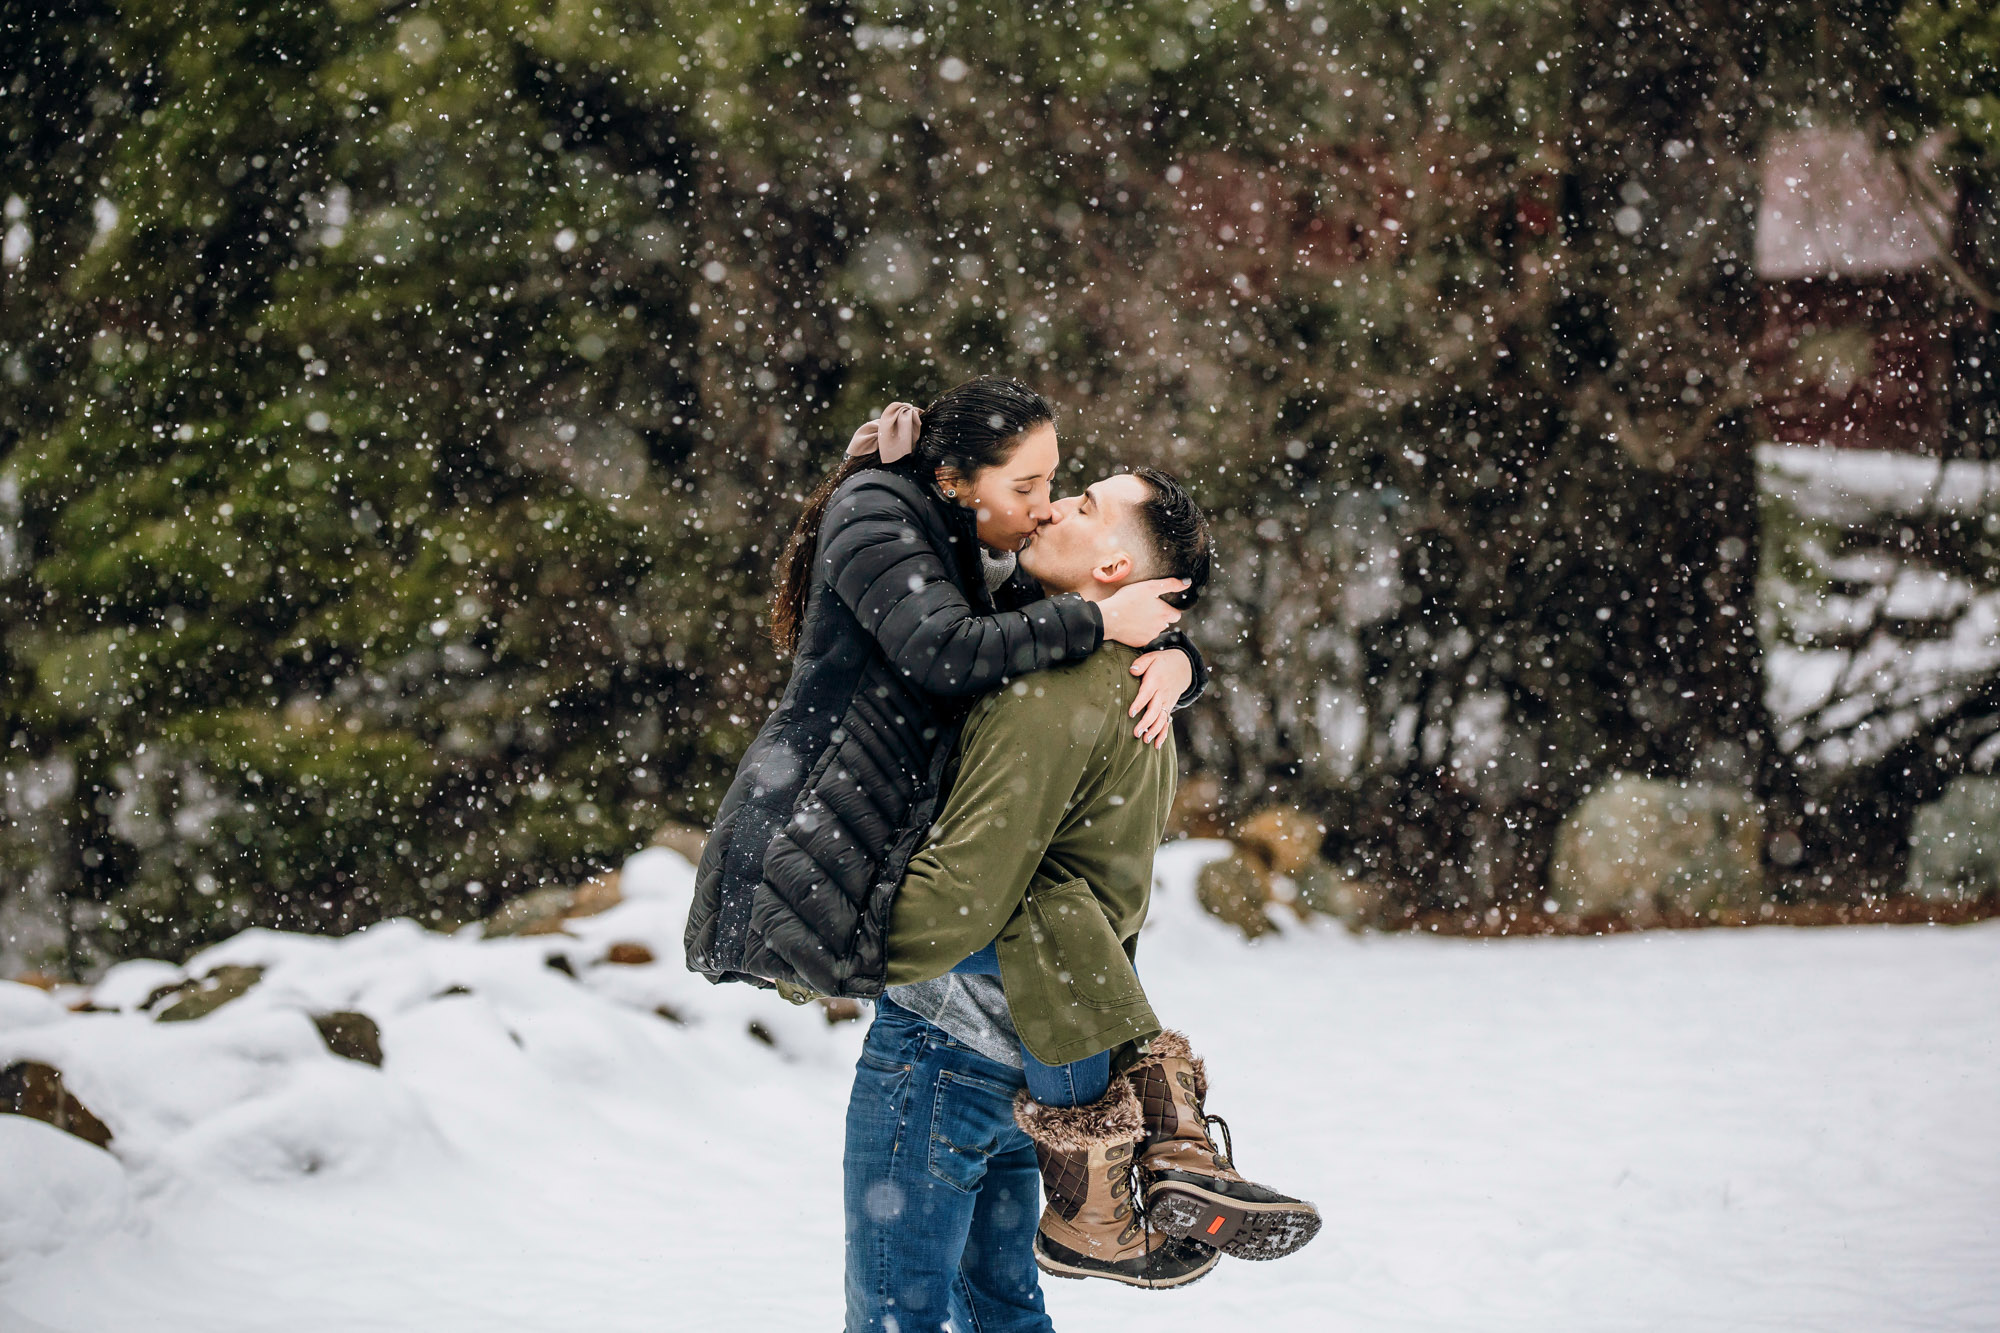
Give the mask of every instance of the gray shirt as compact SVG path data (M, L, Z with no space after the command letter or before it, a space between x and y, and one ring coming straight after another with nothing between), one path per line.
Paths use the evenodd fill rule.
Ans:
M959 1042L991 1060L1017 1069L1023 1066L1020 1044L999 977L988 975L963 975L954 973L912 985L886 988L884 994L893 1002L934 1024Z
M1021 1048L1000 980L997 976L948 974L929 981L885 989L887 998L944 1030L949 1036L994 1061L1015 1068L1022 1068ZM991 592L1010 579L1017 565L1016 555L995 556L984 547L979 548L983 576Z

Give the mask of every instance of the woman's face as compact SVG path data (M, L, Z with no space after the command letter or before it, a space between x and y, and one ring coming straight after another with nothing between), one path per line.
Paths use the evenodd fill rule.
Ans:
M1060 456L1054 424L1044 423L1023 433L1011 457L1001 464L981 470L969 480L944 476L939 481L957 503L975 510L978 537L983 544L998 552L1017 552L1051 516L1051 484Z

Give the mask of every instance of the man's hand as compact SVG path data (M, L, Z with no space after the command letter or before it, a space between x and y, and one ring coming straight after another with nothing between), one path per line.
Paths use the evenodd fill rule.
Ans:
M1189 586L1187 580L1169 577L1142 581L1124 586L1098 604L1103 623L1105 640L1140 649L1151 643L1181 618L1181 611L1160 600L1165 595L1183 590Z
M1127 716L1141 718L1133 734L1140 739L1160 749L1171 732L1172 710L1193 680L1193 668L1187 654L1176 647L1143 654L1134 661L1131 672L1142 677L1140 688Z

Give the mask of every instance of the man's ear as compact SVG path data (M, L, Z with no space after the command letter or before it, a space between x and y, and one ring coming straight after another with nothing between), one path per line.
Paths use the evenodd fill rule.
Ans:
M1093 578L1102 584L1111 585L1121 584L1130 578L1134 571L1134 563L1129 555L1121 551L1095 566L1092 571Z

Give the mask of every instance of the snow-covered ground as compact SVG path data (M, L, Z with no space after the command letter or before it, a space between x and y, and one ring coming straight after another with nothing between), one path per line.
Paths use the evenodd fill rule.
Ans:
M1048 1300L1060 1329L1242 1330L1993 1330L2000 1320L2000 927L1718 931L1575 940L1460 941L1296 929L1252 948L1237 943L1192 906L1193 869L1219 845L1185 843L1163 852L1161 894L1141 958L1159 1009L1197 1037L1246 1171L1318 1201L1328 1225L1301 1254L1269 1266L1229 1262L1198 1286L1167 1294L1052 1280ZM71 1014L38 993L0 982L0 1062L47 1061L116 1134L111 1155L24 1117L0 1116L0 1329L8 1333L465 1333L824 1329L839 1327L839 1147L849 1070L861 1033L739 987L713 988L681 971L677 947L690 873L670 852L647 852L626 870L627 903L573 924L574 938L446 939L397 922L339 942L247 933L195 962L265 964L263 982L207 1019L162 1025L130 1009L176 973L157 964L115 970L93 997L126 1013ZM358 1008L382 1024L382 1069L327 1055L306 1013ZM610 943L646 942L663 961L650 966L597 965ZM579 979L545 966L551 952L567 954ZM745 1035L755 1019L776 1046Z
M1852 524L1864 523L1884 513L1943 513L1977 517L2000 503L2000 464L1975 460L1945 460L1892 452L1811 446L1764 444L1757 449L1763 492L1790 502L1801 515Z

